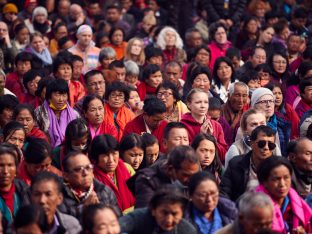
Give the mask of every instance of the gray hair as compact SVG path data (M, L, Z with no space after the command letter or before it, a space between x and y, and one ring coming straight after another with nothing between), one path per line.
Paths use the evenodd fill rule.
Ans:
M131 75L138 76L140 72L139 66L134 61L130 60L129 60L125 62L124 62L126 70L126 75Z
M99 61L102 61L103 59L110 58L116 58L116 54L115 50L111 47L108 47L104 48L100 51L99 56Z
M249 215L251 210L255 207L259 207L263 208L266 207L270 207L272 210L273 212L273 203L270 197L264 193L260 192L247 192L243 194L239 200L238 206L240 215Z
M33 10L32 17L32 21L34 21L35 16L39 14L44 14L46 18L47 16L48 18L48 13L46 9L47 8L41 7L43 6L39 6L37 7Z
M247 90L247 96L249 93L249 89L248 85L242 82L238 81L238 82L231 83L229 87L229 96L231 96L234 92L236 86L238 86L245 87Z
M181 49L183 49L183 42L180 36L174 28L167 26L160 31L160 32L157 39L157 43L156 44L161 48L159 49L165 50L166 48L165 36L167 32L173 32L175 34L176 38L176 42L175 44L176 48Z

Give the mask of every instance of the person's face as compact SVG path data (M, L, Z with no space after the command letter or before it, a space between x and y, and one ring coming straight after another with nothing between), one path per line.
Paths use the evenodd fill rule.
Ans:
M32 95L35 96L35 92L37 91L39 80L40 82L41 78L40 76L36 76L35 79L27 83L28 92Z
M5 108L4 109L0 115L0 117L1 125L3 126L5 125L12 120L13 113L13 109Z
M126 70L123 66L123 68L118 67L114 67L113 69L116 73L117 77L117 80L121 82L125 82L126 74Z
M297 143L298 144L296 148L297 148L297 152L295 153L294 157L291 157L291 160L294 164L296 168L304 172L312 172L312 144L311 140L307 139L304 139Z
M182 74L181 71L180 67L178 66L167 66L165 71L166 79L171 82L175 84L178 84L179 80L180 79Z
M228 81L231 80L232 74L233 72L231 66L229 65L225 62L221 62L219 65L219 66L217 70L217 75L221 81L223 83Z
M296 35L291 35L289 39L288 38L287 47L289 52L296 53L299 51L301 41L300 36Z
M20 149L22 149L24 145L25 139L26 135L25 137L25 132L22 130L15 130L6 141L7 142L16 146Z
M199 144L196 150L196 153L199 158L200 163L202 168L208 167L213 161L215 157L216 153L216 148L213 142L206 139L203 139Z
M106 18L108 22L117 22L120 18L120 14L118 10L116 9L108 9L107 12Z
M131 76L130 74L126 75L125 80L125 81L128 86L132 86L132 87L136 88L136 84L138 80L138 75L131 74Z
M146 147L145 152L146 150L145 154L147 165L151 165L157 160L159 153L159 145L160 144L156 143L150 146Z
M3 15L7 22L13 22L16 17L17 14L14 12L10 12L3 14Z
M16 121L21 122L19 123L23 124L26 134L30 133L35 125L35 122L31 114L28 109L24 109L19 112L19 113L16 117Z
M123 34L121 30L116 30L113 34L111 40L112 38L112 43L115 45L120 45L123 41Z
M73 73L72 67L68 64L61 64L58 68L57 70L56 77L60 79L62 79L66 81L67 81L71 80Z
M14 156L9 154L5 154L0 156L0 184L1 188L10 189L11 186L16 175L16 171L15 158L13 157Z
M161 66L163 62L163 60L162 56L154 56L150 58L148 62L151 64L157 64L155 65Z
M251 58L251 62L253 67L255 67L260 64L262 64L266 62L266 53L264 49L259 48L257 49L256 49L254 54Z
M140 55L140 54L142 50L142 45L141 41L137 40L134 40L130 50L130 52L132 55L136 55L136 56Z
M251 33L252 34L256 34L258 30L258 22L255 20L250 20L247 24L246 28L247 32Z
M119 91L115 90L117 91L112 91L109 96L108 101L109 106L114 110L118 110L124 105L125 101L125 94L123 92Z
M217 206L219 199L219 193L218 188L215 182L211 180L205 180L200 183L197 186L193 194L192 196L191 194L192 204L193 204L195 208L204 213L208 213L206 212L212 213Z
M195 48L201 46L203 43L202 37L200 33L198 32L193 32L191 36L190 42L189 45L191 48Z
M62 46L61 50L66 50L70 48L74 45L72 41L73 40L69 40Z
M93 220L93 226L92 233L97 234L119 234L120 232L120 228L119 224L118 219L115 214L112 210L108 208L104 208L96 212L96 213Z
M246 122L246 130L244 130L244 133L249 136L250 136L253 130L257 127L262 125L266 125L266 118L264 114L260 113L255 113L257 114L252 114L247 117Z
M306 87L305 87L304 91L301 95L302 98L306 103L311 104L312 102L312 86L308 86Z
M192 97L190 102L187 105L191 112L193 116L206 116L208 110L209 104L208 100L208 96L206 93L202 92L197 92L199 93L194 93Z
M290 34L290 30L288 26L288 24L281 32L279 36L285 41L286 41Z
M31 42L32 47L33 47L36 52L41 53L45 48L46 47L45 44L44 39L39 36L35 36Z
M83 17L84 15L82 8L79 6L71 8L70 7L69 14L71 19L75 21L76 20L80 17Z
M149 33L154 25L155 24L152 24L148 22L143 22L142 25L142 27L146 33Z
M231 106L234 111L241 111L243 108L246 103L247 105L248 97L248 93L246 87L242 86L236 85L234 89L234 90L233 94L229 97L229 102Z
M219 44L225 44L227 41L227 35L225 29L223 27L219 27L216 32L214 37L215 41Z
M156 1L155 0L151 0L149 1L148 2L148 6L151 10L155 12L158 11L159 7Z
M152 215L160 228L161 229L166 232L169 232L174 229L175 226L182 220L183 216L183 209L182 204L178 203L162 203L152 210Z
M268 72L264 72L262 69L261 72L260 70L258 74L260 81L260 86L263 87L267 85L270 81L270 74Z
M21 44L25 44L29 42L29 38L30 34L28 29L26 27L22 29L17 33L16 37L17 41L21 43Z
M158 71L150 75L148 79L145 80L146 83L150 86L154 88L157 88L160 83L162 83L163 80L161 71Z
M304 28L307 22L307 18L293 18L291 21L293 25L297 27L299 29Z
M207 74L202 73L204 74L200 74L196 76L193 82L192 87L193 88L197 88L201 89L206 92L208 92L210 88L210 81L207 75Z
M137 91L130 91L128 103L130 106L132 110L138 110L140 102L141 101Z
M31 69L31 62L29 61L18 61L17 64L16 68L17 70L18 75L22 76L28 71Z
M92 38L92 33L90 32L85 31L87 32L82 32L77 36L79 40L79 44L83 46L84 47L86 47L90 45Z
M269 192L273 198L275 200L279 200L284 198L288 195L291 185L291 175L289 170L286 166L282 165L279 166L272 169L268 178L264 183L264 185Z
M31 224L17 228L16 230L16 234L42 234L42 232L40 228L37 223L33 223Z
M175 105L176 100L173 95L173 91L170 89L160 88L157 93L157 98L163 101L166 106L167 110L169 110L173 109L174 103Z
M35 16L35 21L39 23L40 24L42 24L46 22L47 18L44 14L40 13Z
M83 62L79 61L75 61L74 63L73 61L73 74L72 74L74 79L77 80L81 79L80 78L81 73L82 75L83 64L84 66Z
M221 110L217 108L215 109L216 108L211 109L211 107L208 111L208 113L211 118L212 119L217 121L220 117L221 115Z
M273 136L268 136L266 135L262 132L261 131L258 135L256 140L251 142L251 146L253 155L253 157L259 161L262 161L267 158L272 156L273 152L274 149L270 149L269 146L270 142L271 143L275 144L275 137ZM259 147L259 141L266 141L264 147Z
M166 45L167 46L171 46L169 47L175 46L176 42L176 35L175 33L171 31L167 31L165 34L165 38L164 38Z
M161 121L165 119L165 113L159 113L149 116L146 114L144 114L144 119L147 125L150 129L156 129Z
M194 174L198 172L200 168L200 165L196 163L185 161L184 160L181 164L179 169L171 169L173 170L172 179L178 180L179 181L185 186L187 186L189 181L189 178Z
M242 215L239 216L239 220L242 225L244 232L250 234L254 234L258 233L259 230L266 229L270 229L272 228L273 218L273 209L269 206L266 206L262 207L253 207L246 216Z
M93 167L89 159L86 155L82 154L79 154L74 157L70 158L68 162L69 168L68 166L68 171L64 172L63 175L65 181L69 183L72 188L76 189L85 190L89 189L93 181L94 176L93 171Z
M239 67L240 69L240 59L236 56L235 56L231 59L235 72Z
M0 75L0 93L3 93L5 85L5 77L2 75Z
M62 193L58 190L56 182L52 180L44 180L34 184L32 187L31 196L31 200L33 204L40 205L44 210L46 214L47 218L49 224L52 224L54 220L54 216L57 210L57 206L60 205L63 199Z
M67 100L68 102L68 97L67 93L53 92L49 101L51 103L58 109L62 109L66 104Z
M260 18L264 17L265 15L266 9L262 6L258 6L255 11L255 16L259 17Z
M107 154L103 154L99 155L98 164L99 167L106 173L114 173L117 167L119 159L119 152L117 151L112 151Z
M258 79L253 79L249 81L248 84L247 84L250 89L255 89L261 87L260 84L260 80Z
M97 74L93 76L92 76L88 79L87 88L87 93L90 94L96 94L100 96L101 97L103 97L105 93L105 82L104 78L102 74Z
M274 35L274 31L273 27L270 27L265 30L261 32L260 36L262 39L264 43L270 43L272 40Z
M278 87L274 87L273 91L272 91L274 95L275 99L275 105L276 107L280 107L283 101L283 95L281 89Z
M104 110L103 103L98 99L94 99L89 103L87 111L85 113L85 117L91 125L95 126L99 126L103 121L104 117Z
M101 66L102 65L104 69L108 69L111 62L115 61L117 59L114 57L108 57L104 58L101 62Z
M26 169L28 173L31 177L33 177L40 172L45 171L49 171L52 161L51 157L48 157L41 162L42 163L35 164L29 163L25 163L26 165Z
M265 112L266 118L267 118L271 117L274 113L274 107L275 103L274 99L271 95L267 94L263 96L262 96L255 105L255 108L259 109Z
M174 128L172 129L171 129L168 135L168 139L164 139L164 147L166 150L166 152L169 152L176 147L182 145L189 145L189 139L187 130L184 128Z
M143 160L144 152L142 148L136 147L132 147L134 148L125 151L123 155L124 161L129 164L133 167L133 169L137 170L141 164Z
M204 49L200 49L196 55L195 58L195 62L196 62L204 66L208 66L210 62L210 57L209 57L210 55L208 51Z
M0 22L0 39L3 39L8 33L8 29L7 25L3 22Z
M58 7L58 14L61 16L67 16L69 13L70 3L66 1L60 1Z
M272 61L273 65L273 69L279 74L283 74L286 70L287 66L287 60L283 57L279 55L274 55Z
M101 9L99 5L99 3L90 3L88 7L88 11L90 15L90 16L99 15L101 13Z

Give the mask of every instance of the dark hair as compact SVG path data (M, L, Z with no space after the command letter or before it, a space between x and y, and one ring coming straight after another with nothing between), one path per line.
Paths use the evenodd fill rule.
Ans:
M219 67L222 62L224 62L229 66L231 67L232 73L231 78L231 82L235 82L234 69L232 62L229 58L225 57L220 57L216 59L213 70L213 78L215 82L215 83L220 89L221 85L221 81L219 77L218 76L217 72Z
M260 45L256 45L258 46L253 47L250 53L250 57L253 57L255 55L256 51L256 50L260 49L264 51L265 51L266 54L266 51L264 47Z
M37 97L41 97L41 94L44 88L46 88L51 81L52 83L52 80L48 78L44 77L38 82L38 87L35 93L35 94Z
M285 103L285 96L284 91L281 84L277 82L269 82L266 86L265 84L265 88L267 88L273 92L274 87L275 88L279 88L281 91L283 96L283 100L279 108L280 109L282 109L284 107Z
M51 172L47 171L42 171L38 173L32 178L30 189L31 193L32 192L34 187L37 183L40 183L44 181L53 181L56 185L58 194L62 192L62 190L63 186L60 178L55 174Z
M125 39L125 32L123 28L119 27L112 27L110 31L108 36L111 43L113 44L112 38L114 33L117 31L121 31L123 35L123 42Z
M151 59L152 57L156 57L160 56L163 57L162 50L160 48L156 48L152 46L147 46L144 50L146 58L147 61Z
M142 74L141 81L144 82L149 79L151 75L157 73L155 72L161 71L161 69L158 65L154 64L149 64L145 67L144 68Z
M60 38L57 42L59 48L62 48L66 43L67 42L72 40L67 36L64 36Z
M20 123L16 121L11 121L9 122L4 126L3 131L3 138L6 143L9 137L10 138L15 132L15 131L20 130L22 130L24 132L25 136L26 139L26 134L23 124Z
M259 72L261 71L269 73L271 76L272 72L268 64L266 63L262 64L258 64L255 68L255 71Z
M16 35L22 30L26 28L29 32L28 26L27 28L26 24L22 23L18 23L14 28L14 35Z
M283 57L286 61L287 65L285 72L282 75L283 80L287 81L286 80L290 77L289 68L288 58L285 52L281 51L274 51L269 57L267 61L267 63L271 69L273 78L276 80L278 79L280 75L274 70L273 64L273 60L274 56L279 56Z
M111 70L115 67L120 68L125 68L125 64L124 64L123 60L116 60L112 61L109 65L109 69Z
M194 49L193 54L194 59L196 56L200 51L201 50L203 49L207 51L205 52L208 52L209 56L209 61L211 61L211 51L209 47L203 44L199 46ZM191 60L193 59L191 55L190 60Z
M34 121L35 119L35 114L33 106L32 106L29 104L18 104L15 108L13 114L13 118L15 121L17 117L21 111L26 110L30 113Z
M78 55L73 54L71 57L71 60L72 64L77 61L84 63L83 59L81 59L83 58Z
M102 103L104 107L104 102L102 98L98 95L97 94L93 94L91 95L84 96L86 97L83 100L82 106L82 110L85 112L87 112L90 102L94 100L100 100Z
M106 32L102 31L98 31L96 34L95 43L96 41L96 46L100 48L101 48L101 39L109 36L110 35ZM102 25L103 23L105 28L105 22L102 22ZM101 60L99 56L99 61L102 61L103 57Z
M234 59L232 58L237 57L240 61L241 57L241 52L238 48L232 47L231 47L227 49L226 53L226 57L231 58L229 59Z
M24 62L28 61L32 63L32 62L34 58L34 57L31 53L27 52L21 52L17 54L15 58L15 64L17 67L17 63L21 61Z
M173 168L177 170L180 169L183 162L187 161L194 164L198 164L199 166L199 160L194 150L191 146L180 145L180 146L175 147L168 155L168 160L167 164L172 166Z
M120 155L124 160L124 154L126 151L135 147L137 147L143 150L143 142L141 136L135 133L130 133L130 134L123 136L119 144L119 149Z
M64 54L58 54L55 58L53 62L53 70L54 76L57 72L59 67L62 65L66 64L70 66L73 71L72 59L71 58L72 55L68 56Z
M67 28L67 25L63 22L62 21L60 22L55 25L54 25L53 29L53 33L56 34L59 28L64 26L65 27Z
M156 90L156 94L158 94L159 90L162 88L166 90L170 89L172 92L172 96L173 94L174 99L176 99L176 102L180 101L181 99L179 92L179 91L176 85L169 81L164 81L163 83L159 84Z
M47 158L52 158L52 152L50 144L46 142L46 140L40 138L30 137L28 139L28 143L25 151L24 152L24 157L26 162L28 163L35 164L39 164L45 160Z
M166 112L166 107L162 100L158 99L159 98L151 97L153 98L148 98L144 100L144 104L143 109L144 113L145 113L149 116L151 116L157 114L161 114Z
M129 98L129 90L126 84L122 82L118 81L115 81L111 83L107 86L107 88L105 92L105 99L108 100L111 93L115 91L118 91L123 93L125 97L124 102L127 102Z
M164 130L163 137L164 139L168 139L169 134L172 129L176 128L183 129L187 130L186 126L184 126L186 125L180 122L169 122L166 126Z
M305 92L305 88L309 86L312 86L312 80L310 79L305 79L301 81L300 80L299 87L300 94L303 94Z
M6 95L1 95L0 98L0 113L1 115L5 108L6 109L14 110L15 108L19 103L18 99L14 96L9 94L4 94Z
M288 27L288 23L287 19L283 18L280 18L277 23L274 24L273 27L276 34L278 35L283 31L285 27Z
M260 184L263 184L269 178L271 171L277 167L282 166L283 166L287 167L290 173L291 176L293 171L291 164L286 158L279 156L272 156L268 158L261 162L257 170L257 177L259 181Z
M28 90L26 91L29 91L27 84L32 81L38 76L42 78L42 74L38 71L36 70L32 70L32 69L28 71L24 74L23 79L23 83L24 87Z
M113 4L109 4L106 8L106 11L110 9L115 9L120 12L121 10L120 5L116 3L111 3Z
M95 137L92 142L90 148L89 157L94 161L97 163L98 163L99 157L101 154L107 154L112 151L119 151L120 147L117 140L112 136L108 134L103 134Z
M52 93L59 92L62 94L65 94L65 92L68 96L68 102L70 97L69 92L69 88L68 84L65 80L61 79L57 79L52 81L47 85L46 90L46 94L45 98L48 102L50 98L51 100L52 94Z
M41 206L33 204L29 204L31 205L26 205L21 207L17 212L14 221L14 226L15 230L33 224L37 224L40 229L42 233L44 233L48 231L48 222L47 217L44 210Z
M16 169L17 169L19 162L19 156L21 155L18 155L19 150L18 149L16 146L8 143L4 143L0 144L0 157L2 157L4 155L11 155L14 159L14 161Z
M84 75L84 81L86 85L88 85L89 79L94 76L96 75L100 75L102 76L104 81L105 81L103 74L103 73L98 70L94 69L89 71Z
M215 39L215 33L217 32L218 28L222 27L225 31L226 33L227 31L227 30L226 26L222 23L218 22L213 22L215 23L210 24L209 29L209 41L214 41Z
M303 7L298 7L294 9L292 15L292 17L293 19L308 18L309 12L307 8Z
M240 81L246 84L247 86L248 84L251 80L259 80L258 72L252 69L251 70L247 70L244 74L243 72L240 77L237 77L239 81Z
M209 172L205 171L200 171L202 172L198 172L190 177L188 185L188 187L189 194L191 197L194 193L199 184L205 181L209 180L215 183L218 188L218 184L214 175Z
M275 136L274 130L270 127L265 125L263 125L256 127L252 132L250 138L251 141L256 141L260 132L265 134L265 135L269 137L274 136Z

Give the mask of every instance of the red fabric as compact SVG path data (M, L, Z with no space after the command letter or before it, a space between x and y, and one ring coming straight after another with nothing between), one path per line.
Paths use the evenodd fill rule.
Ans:
M23 101L25 97L25 91L26 91L17 73L18 72L13 72L9 74L8 74L6 79L5 88L9 89L12 92L16 95L19 101L19 102L23 102Z
M302 98L296 107L295 110L299 118L301 118L304 113L309 110L312 106L308 104L307 104Z
M34 127L31 132L27 134L27 137L33 137L42 139L49 143L50 143L50 141L46 134L41 130L37 127Z
M176 59L177 55L177 51L176 47L171 48L173 49L166 49L162 51L164 59L164 62L165 64L172 61Z
M24 96L24 99L20 102L23 103L29 104L35 108L36 108L40 105L41 105L39 98L28 93L27 92Z
M222 127L218 122L211 119L211 123L213 128L213 135L216 139L217 143L218 156L223 164L225 160L225 155L228 149L228 145L225 141L224 135ZM198 122L192 117L191 113L187 113L182 116L181 123L185 124L186 127L188 132L189 137L189 141L192 142L194 138L200 131L202 124ZM208 115L207 118L211 118Z
M131 176L124 163L121 159L119 159L117 167L115 171L115 175L118 188L115 184L110 177L99 168L100 167L95 166L94 170L94 174L95 178L112 189L115 194L119 207L122 211L123 211L129 208L135 204L135 199L130 191L127 186L126 182Z
M78 81L72 81L72 79L69 83L70 97L70 106L73 107L79 100L85 96L85 89L82 84Z
M279 117L283 118L291 123L291 134L290 139L295 139L299 137L299 124L300 120L297 114L292 107L292 106L286 103L285 106L285 108L286 114L284 115L279 112L275 112L275 114Z
M98 135L103 134L109 134L114 137L114 138L118 140L118 132L115 126L114 126L107 122L103 121L99 128L96 132L92 139Z
M302 62L302 58L300 57L298 57L298 58L293 61L293 62L289 64L290 72L292 73L296 71L299 67Z
M143 113L135 118L130 122L126 125L124 132L124 136L129 134L132 133L136 133L140 135L148 131L146 129L143 117ZM161 152L165 152L162 142L163 140L163 134L164 130L167 125L167 121L165 120L164 120L160 122L157 128L152 131L151 134L155 136L158 140L160 146L160 150Z
M156 89L158 88L154 88L149 86L144 82L140 82L140 83L137 87L137 91L139 96L142 101L146 99L145 98L147 94L150 95L156 95Z
M14 214L14 202L15 186L13 182L12 185L9 191L4 191L0 190L0 192L1 196L4 201L6 205L9 209L11 212L11 214Z
M217 58L224 56L226 56L226 50L232 46L231 42L228 41L225 45L222 46L222 48L214 41L212 41L208 46L208 47L211 51L211 60L209 66L209 67L212 73L213 71L214 64Z

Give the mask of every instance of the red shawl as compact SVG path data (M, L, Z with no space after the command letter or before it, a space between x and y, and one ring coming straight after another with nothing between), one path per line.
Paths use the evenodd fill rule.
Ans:
M50 141L46 134L41 130L37 127L34 127L27 135L27 137L32 137L39 138L44 140L50 144Z
M156 95L156 88L151 87L147 85L146 84L145 82L141 82L137 87L137 89L139 96L142 101L145 100L146 95Z
M114 183L110 177L105 173L97 166L95 166L94 171L95 178L97 179L104 184L112 189L115 194L119 206L122 211L123 211L129 208L135 204L135 199L130 191L127 186L126 182L131 176L124 163L120 158L118 164L118 165L115 171L115 175L117 183L117 187Z

